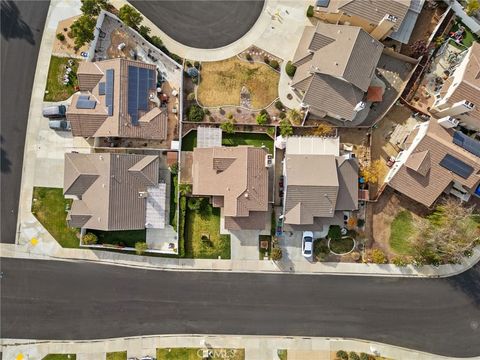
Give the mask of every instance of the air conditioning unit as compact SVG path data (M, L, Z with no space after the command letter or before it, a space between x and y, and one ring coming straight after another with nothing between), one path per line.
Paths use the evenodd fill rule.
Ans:
M386 17L389 21L396 23L398 19L398 17L393 15L387 14Z
M469 101L465 100L464 103L466 107L470 110L472 110L475 106L475 104Z
M271 154L267 154L265 157L265 167L269 168L273 166L273 159Z
M459 123L459 120L451 116L447 116L440 119L438 119L438 124L445 128L452 128L456 127Z

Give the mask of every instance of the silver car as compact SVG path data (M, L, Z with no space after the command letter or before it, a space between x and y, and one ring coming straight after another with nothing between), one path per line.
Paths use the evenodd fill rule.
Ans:
M302 253L305 258L309 260L313 259L313 232L309 231L305 231L303 232L302 241Z
M50 120L49 123L49 128L56 131L71 131L71 125L69 121L65 120Z

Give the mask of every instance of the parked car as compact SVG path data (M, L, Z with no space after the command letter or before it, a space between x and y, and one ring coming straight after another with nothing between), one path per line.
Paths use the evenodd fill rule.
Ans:
M305 258L310 260L313 256L313 232L309 231L305 231L303 232L302 241L302 253Z
M145 356L140 359L141 360L156 360L154 357L150 356Z
M65 120L51 120L50 119L49 124L50 129L58 131L71 131L71 125L69 121Z
M49 118L64 118L66 113L66 106L64 105L52 105L54 106L49 106L44 108L43 111L43 116Z

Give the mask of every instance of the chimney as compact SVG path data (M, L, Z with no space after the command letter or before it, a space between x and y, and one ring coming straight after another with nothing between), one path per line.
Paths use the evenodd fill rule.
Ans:
M396 23L398 19L397 17L392 15L386 14L384 17L377 26L370 34L371 36L377 40L382 40L386 38L393 30L393 28Z
M439 111L438 109L432 109L431 112L433 115L434 113L437 118L442 118L448 116L455 116L470 112L475 109L475 105L472 102L465 100L455 103L451 106Z

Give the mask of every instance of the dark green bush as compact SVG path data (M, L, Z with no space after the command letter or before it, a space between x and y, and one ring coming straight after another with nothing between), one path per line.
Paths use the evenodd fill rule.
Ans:
M346 351L340 350L336 352L336 357L342 360L348 360L348 355Z
M278 61L274 60L271 60L269 64L271 67L277 70L279 69L279 65Z
M285 70L288 76L292 77L294 76L296 71L296 67L293 65L291 61L288 61L286 65Z
M283 103L279 100L277 100L274 104L274 105L278 110L282 111L284 107Z
M62 33L57 33L56 36L57 39L61 41L64 41L65 39L65 35Z
M188 108L187 115L187 119L190 121L199 122L203 121L203 119L205 115L204 110L199 106L195 104L193 104Z
M248 52L246 55L246 60L251 61L252 61L252 57Z
M314 8L311 4L307 9L306 16L309 17L313 17L314 13Z
M360 360L360 359L359 355L355 352L351 351L349 354L348 359L351 360Z
M342 238L341 230L340 226L336 225L330 225L328 233L328 238L329 238L333 240L338 240Z

